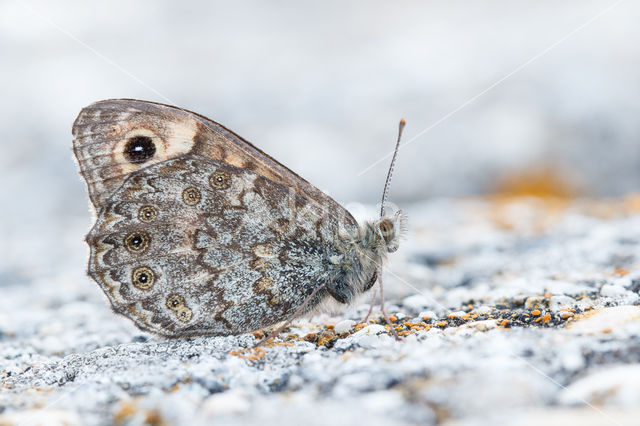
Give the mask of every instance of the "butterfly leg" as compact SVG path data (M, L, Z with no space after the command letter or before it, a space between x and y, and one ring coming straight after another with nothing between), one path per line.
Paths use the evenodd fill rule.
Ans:
M401 340L395 329L395 328L389 319L389 316L386 310L384 303L384 298L383 285L381 277L382 276L381 271L378 275L378 279L380 291L380 298L381 308L382 314L385 320L396 340Z
M372 297L368 311L366 315L362 321L360 322L365 323L367 322L370 315L371 315L376 298L377 294L377 289L378 288L374 289L374 293Z
M279 327L274 331L270 333L264 338L257 343L254 347L254 349L257 348L269 340L274 338L280 334L286 327L290 325L293 320L302 312L319 291L326 287L324 284L315 288L311 294L306 298L298 309Z

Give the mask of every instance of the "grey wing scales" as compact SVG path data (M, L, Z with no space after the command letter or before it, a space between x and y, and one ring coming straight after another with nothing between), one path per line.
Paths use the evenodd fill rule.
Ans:
M166 336L215 335L237 334L266 327L288 319L317 286L334 280L341 273L329 260L345 251L338 243L346 235L357 235L357 227L348 216L323 214L323 209L292 192L287 188L252 171L196 156L185 156L147 167L131 174L106 202L87 238L91 251L88 271L106 293L116 311L130 318L140 327ZM309 310L327 295L322 290L309 305Z

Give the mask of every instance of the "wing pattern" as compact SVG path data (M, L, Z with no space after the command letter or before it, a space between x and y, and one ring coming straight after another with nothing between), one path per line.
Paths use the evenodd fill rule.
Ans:
M284 186L252 171L192 155L184 155L133 172L107 200L87 238L91 250L89 273L105 291L115 310L131 318L139 327L168 336L236 334L265 327L287 319L316 287L336 280L344 272L331 260L345 255L345 240L356 238L359 229L343 217L325 214L322 208ZM310 306L316 305L327 294L322 290Z

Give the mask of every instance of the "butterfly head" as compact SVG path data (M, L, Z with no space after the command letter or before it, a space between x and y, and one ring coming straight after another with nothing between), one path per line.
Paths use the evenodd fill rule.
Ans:
M394 253L398 248L400 239L406 230L406 217L399 209L394 215L381 218L374 225L375 229L381 243L388 253Z

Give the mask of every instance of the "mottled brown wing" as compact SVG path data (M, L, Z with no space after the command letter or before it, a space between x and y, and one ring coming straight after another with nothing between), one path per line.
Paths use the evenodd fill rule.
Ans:
M73 149L82 175L87 183L91 201L96 211L100 210L106 201L131 173L154 164L187 154L197 155L241 168L248 169L277 183L281 184L322 205L330 211L336 208L342 209L339 204L296 174L254 146L223 126L201 115L176 107L144 101L128 99L114 99L97 102L81 110L73 126Z
M266 327L288 319L317 286L338 280L345 273L344 265L357 266L357 260L346 245L358 235L358 227L336 211L328 216L320 206L292 192L286 187L249 170L193 155L185 155L176 159L164 161L132 173L113 193L99 213L96 223L86 238L91 250L89 272L106 293L116 311L130 318L141 328L167 336L216 335L236 334ZM311 309L327 295L323 289L306 308Z

